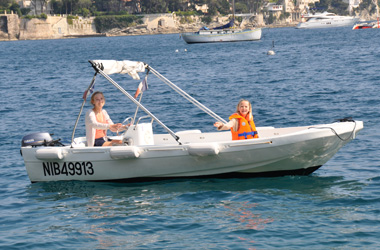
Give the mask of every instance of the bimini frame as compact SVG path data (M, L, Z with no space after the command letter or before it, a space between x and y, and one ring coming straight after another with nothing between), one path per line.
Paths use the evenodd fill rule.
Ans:
M71 145L73 144L75 132L80 117L83 110L84 105L86 101L87 94L93 87L98 73L104 77L125 95L148 115L160 125L181 145L180 138L170 129L155 116L146 108L130 94L116 82L104 72L104 68L101 62L97 62L90 60L89 62L95 70L95 73L92 80L83 97L83 102L73 130L72 137ZM176 85L163 76L158 72L147 64L144 63L144 66L147 72L151 72L166 84L179 94L199 108L206 113L218 121L225 123L227 122L205 106L195 99L188 94Z

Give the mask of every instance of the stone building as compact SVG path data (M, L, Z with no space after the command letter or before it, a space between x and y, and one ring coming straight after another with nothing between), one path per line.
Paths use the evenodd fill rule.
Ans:
M31 9L30 13L28 14L33 15L39 15L43 13L48 14L52 14L51 2L48 0L19 0L17 3L19 4L21 8L27 8Z

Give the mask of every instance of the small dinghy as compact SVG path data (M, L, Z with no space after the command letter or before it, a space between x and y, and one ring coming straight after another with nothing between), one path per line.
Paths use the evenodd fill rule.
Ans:
M223 119L188 94L148 65L142 62L101 60L89 61L96 72L86 92L91 89L97 75L101 75L110 83L118 89L141 110L147 115L138 119L133 117L125 119L131 125L118 139L122 140L123 144L119 146L99 147L88 147L84 136L75 138L75 130L84 105L84 99L72 136L70 145L62 145L59 140L54 140L49 133L36 133L25 136L22 140L21 151L29 178L33 182L81 180L82 181L120 181L124 182L147 181L176 178L245 177L266 176L307 175L318 169L336 154L339 149L352 140L363 127L363 122L350 119L345 119L329 124L325 124L283 128L265 127L257 127L259 139L237 140L232 140L231 131L203 133L199 130L190 130L175 133L163 123L137 100L108 75L118 73L131 75L134 79L139 79L138 72L152 73L178 93L215 119L224 123ZM160 134L155 134L151 126L154 121L165 129L168 133Z

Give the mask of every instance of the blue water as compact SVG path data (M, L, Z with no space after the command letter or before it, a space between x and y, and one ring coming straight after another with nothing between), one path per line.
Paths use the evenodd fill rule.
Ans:
M165 35L0 42L0 142L0 249L281 249L377 249L380 244L380 145L379 111L380 101L380 34L378 30L363 30L353 31L349 28L310 30L297 30L292 28L264 29L262 41L252 42L186 45L177 34ZM91 82L93 70L87 62L91 59L141 60L147 63L225 119L231 114L240 98L250 99L253 104L256 125L282 127L332 122L336 119L348 117L364 121L365 126L356 139L341 149L334 158L310 176L299 177L289 176L276 178L179 180L132 184L72 182L30 183L19 150L22 136L34 132L49 132L66 142L70 141L73 126L81 104L83 92ZM143 104L174 131L199 128L203 131L214 131L212 119L180 98L151 75L148 80L150 88L144 95ZM98 77L95 89L104 91L107 99L105 107L114 121L121 121L134 114L134 106L120 93L108 84L102 77ZM115 80L133 94L139 83L126 76L115 76ZM84 136L84 122L82 117L75 136ZM266 52L270 49L274 40L276 56L267 56ZM164 132L160 127L154 126L155 132Z

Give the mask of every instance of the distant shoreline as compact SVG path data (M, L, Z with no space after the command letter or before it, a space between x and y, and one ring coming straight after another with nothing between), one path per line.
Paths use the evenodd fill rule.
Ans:
M201 21L199 17L193 17L193 22L189 23L181 23L180 18L172 14L155 14L145 15L143 19L143 24L125 28L109 30L103 33L98 33L94 24L95 17L85 18L81 17L72 20L68 24L66 15L57 15L49 16L45 19L37 19L39 18L27 19L20 18L15 14L4 14L0 16L2 22L0 22L0 41L35 40L62 39L66 39L90 37L103 37L126 36L146 35L169 34L178 34L188 32L196 32L204 25ZM250 28L254 27L265 28L295 27L296 24L276 24L266 25L263 21L262 16L258 16L256 21L252 22L245 22L242 26L246 28ZM228 20L228 16L218 18L218 22L213 22L207 26L214 27L222 25Z

